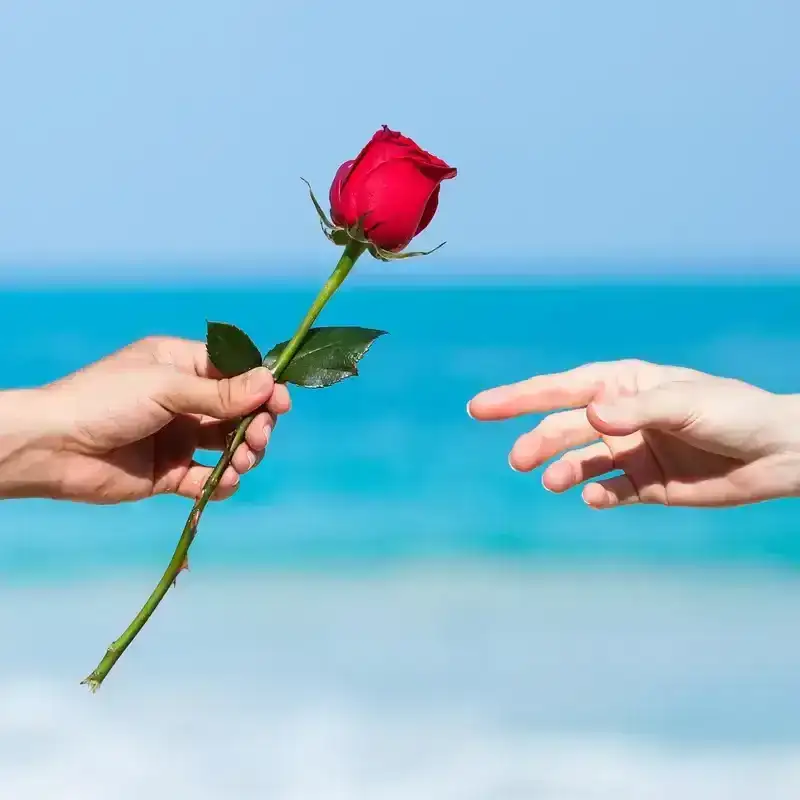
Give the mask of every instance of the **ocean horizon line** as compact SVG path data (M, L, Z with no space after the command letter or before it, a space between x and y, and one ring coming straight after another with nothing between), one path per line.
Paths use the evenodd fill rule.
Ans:
M422 259L386 264L368 258L362 261L349 285L393 284L471 286L546 283L553 285L580 280L582 284L635 283L748 283L754 280L785 284L800 281L800 258L782 259L755 256L750 258L700 258L610 257L496 258L483 256ZM217 286L238 279L254 279L257 285L306 285L329 273L336 255L331 252L331 258L274 255L248 258L208 258L86 259L0 261L0 286L6 289L37 289L43 279L48 281L46 289L101 287L105 288L152 286L156 288Z

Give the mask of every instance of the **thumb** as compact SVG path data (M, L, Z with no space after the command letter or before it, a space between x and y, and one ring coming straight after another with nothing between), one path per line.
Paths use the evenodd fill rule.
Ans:
M267 401L272 394L275 380L269 370L264 367L258 367L244 374L219 380L177 373L172 373L172 379L156 399L166 408L174 414L201 414L220 419L229 419L241 416L255 410Z
M633 395L610 398L606 397L591 403L587 408L587 418L591 425L601 433L617 436L628 435L645 428L654 428L670 431L677 431L687 427L697 418L696 395L692 382L674 381Z

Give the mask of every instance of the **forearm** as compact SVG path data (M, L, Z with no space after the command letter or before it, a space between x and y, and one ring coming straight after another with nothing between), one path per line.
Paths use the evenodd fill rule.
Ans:
M53 457L56 446L55 437L50 428L46 390L38 389L20 390L0 391L0 499L31 497L52 497L56 490Z
M777 498L800 497L800 394L780 394L763 391L763 395L767 398L767 404L753 409L751 424L754 433L749 437L744 437L749 449L753 451L755 462L759 467L750 479L750 486L756 485L767 498Z

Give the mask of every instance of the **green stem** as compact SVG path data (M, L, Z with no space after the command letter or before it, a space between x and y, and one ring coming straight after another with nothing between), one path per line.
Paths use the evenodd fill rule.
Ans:
M306 335L326 304L341 285L351 270L357 259L362 255L366 248L365 244L354 240L350 240L331 275L319 293L294 335L280 355L272 370L274 377L278 381L303 341Z
M111 644L95 670L83 681L93 692L98 689L118 660L141 630L176 580L187 561L188 551L196 535L200 519L207 504L216 489L238 446L243 442L248 428L258 412L253 412L241 421L217 464L205 484L190 513L170 562L161 579L139 612L120 637ZM346 278L356 261L367 247L363 244L352 239L347 245L333 272L321 290L294 334L272 369L273 376L277 382L301 345L309 330L327 303Z

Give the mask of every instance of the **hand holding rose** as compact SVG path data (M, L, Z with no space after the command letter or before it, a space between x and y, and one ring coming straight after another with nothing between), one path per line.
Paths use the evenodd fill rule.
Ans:
M222 450L239 418L265 405L265 410L256 414L220 481L213 499L229 498L238 487L239 477L260 461L278 415L288 411L290 403L287 388L276 384L266 368L225 380L208 359L204 343L155 336L135 343L45 388L0 393L0 419L9 429L0 439L0 497L45 497L101 504L125 502L165 493L197 498L212 470L193 460L196 450Z

